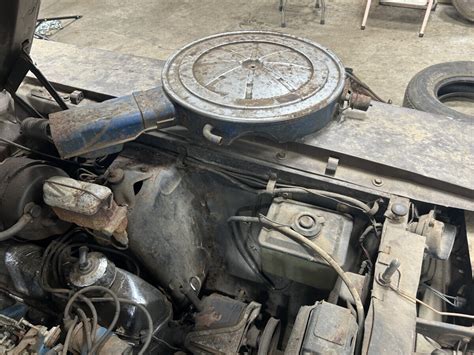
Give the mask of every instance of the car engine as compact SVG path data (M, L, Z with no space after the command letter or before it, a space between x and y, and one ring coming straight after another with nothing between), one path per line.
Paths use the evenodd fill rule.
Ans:
M31 60L24 46L1 79L0 112L0 350L1 354L353 354L412 353L455 354L474 352L473 272L474 204L472 142L460 123L440 116L382 103L331 51L315 43L280 33L246 31L220 34L195 41L179 50L163 65L161 79L155 88L104 101L48 82ZM43 87L49 94L48 99L27 98L33 88ZM21 82L28 69L38 78ZM31 31L22 38L31 41Z

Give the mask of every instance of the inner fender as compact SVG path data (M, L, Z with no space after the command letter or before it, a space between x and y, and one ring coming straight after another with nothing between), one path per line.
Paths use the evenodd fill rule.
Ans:
M190 289L199 292L208 268L208 254L203 246L203 239L206 234L206 221L209 214L205 203L196 190L196 182L191 181L191 176L185 171L179 168L173 163L157 166L128 166L124 171L124 179L123 184L134 182L135 194L133 201L128 197L130 209L128 230L131 250L141 261L157 281L163 286L168 288L173 295L177 296ZM132 175L138 171L147 176L145 180L138 182L134 179L126 179L127 174ZM125 189L119 186L118 190L131 190L130 186ZM115 195L120 199L120 193Z

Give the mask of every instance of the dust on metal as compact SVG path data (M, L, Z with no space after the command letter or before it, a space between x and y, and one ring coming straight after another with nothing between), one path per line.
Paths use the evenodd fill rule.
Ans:
M179 51L169 59L163 70L162 78L165 92L178 104L200 115L234 122L267 123L299 118L329 105L340 97L344 86L344 69L338 58L331 52L317 44L292 36L269 32L253 31L243 31L211 36L192 43Z

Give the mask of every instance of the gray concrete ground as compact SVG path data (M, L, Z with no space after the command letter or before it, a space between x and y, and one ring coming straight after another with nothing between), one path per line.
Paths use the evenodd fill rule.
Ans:
M314 0L288 0L287 17L287 28L281 28L277 0L100 0L43 0L39 17L80 14L82 18L53 36L52 40L154 58L165 59L178 48L198 38L223 31L256 29L282 31L311 39L331 49L382 97L393 99L394 103L402 104L405 87L412 76L425 67L439 62L463 60L474 60L474 26L460 18L451 5L439 5L432 14L424 38L418 38L418 33L424 12L420 10L381 6L374 0L366 30L360 31L360 24L365 4L365 0L327 0L327 17L325 25L319 25L319 10L314 8Z

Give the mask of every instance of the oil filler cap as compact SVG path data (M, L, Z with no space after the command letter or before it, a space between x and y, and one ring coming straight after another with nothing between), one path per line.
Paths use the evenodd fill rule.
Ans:
M163 70L162 78L164 91L179 109L177 118L189 129L202 133L203 126L213 127L212 134L220 135L224 143L244 134L254 134L268 136L281 142L294 140L324 127L333 116L344 86L345 71L339 59L331 52L318 44L292 36L278 33L257 31L244 31L227 33L211 36L194 42L181 49L168 60Z

